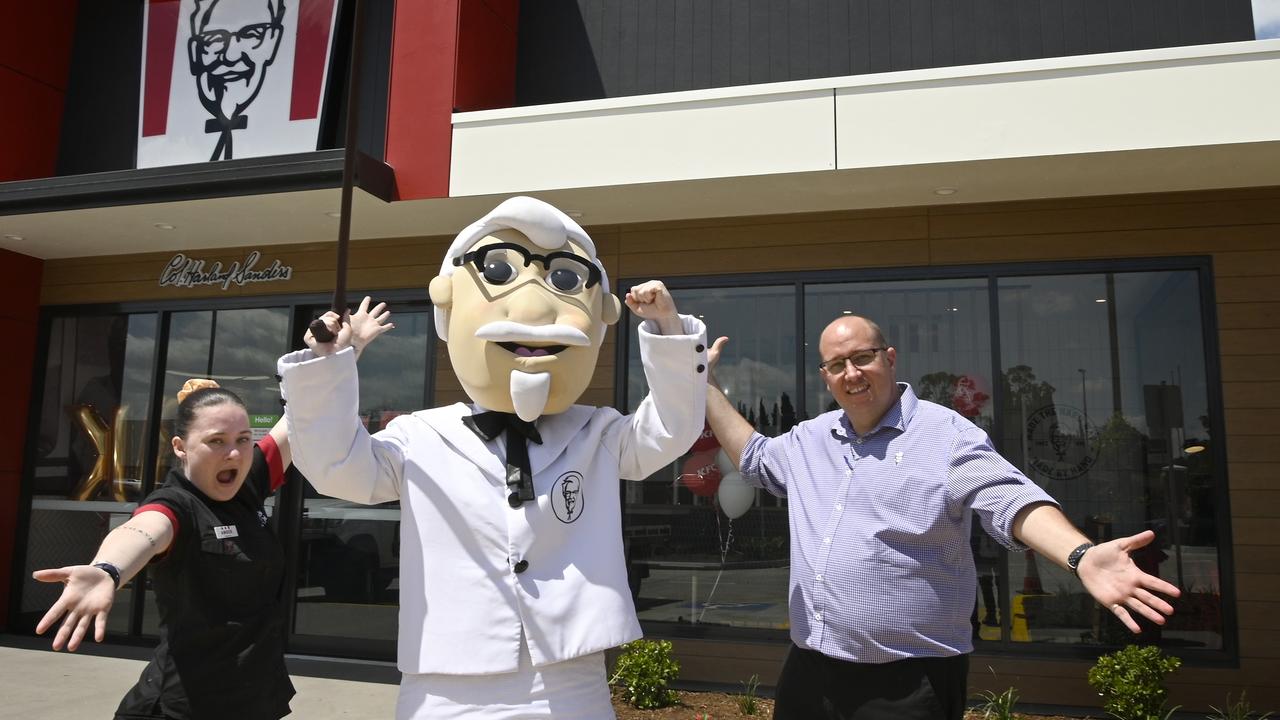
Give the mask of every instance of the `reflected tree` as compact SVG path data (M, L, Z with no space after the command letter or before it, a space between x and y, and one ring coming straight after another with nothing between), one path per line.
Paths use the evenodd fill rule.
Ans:
M921 376L915 388L917 397L953 409L953 399L960 376L944 371L940 371Z
M1010 408L1019 407L1029 412L1052 403L1056 388L1047 382L1037 380L1033 369L1027 365L1017 365L1010 368L1002 374L1002 381L1006 399Z
M781 403L779 423L779 430L780 434L788 432L793 427L797 424L797 417L794 408L788 395L784 392L781 396Z

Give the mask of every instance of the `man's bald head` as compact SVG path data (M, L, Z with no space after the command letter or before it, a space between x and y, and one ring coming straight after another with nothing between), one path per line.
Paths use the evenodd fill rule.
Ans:
M823 367L822 377L837 404L841 407L858 433L863 434L872 430L898 398L895 375L896 351L888 346L880 327L873 321L865 317L849 315L837 318L824 329L819 342L819 353L823 363L833 363L840 369L835 372Z
M879 325L868 318L856 315L842 315L828 324L820 337L819 352L824 355L822 359L828 359L824 352L824 348L839 340L858 333L865 328L871 334L863 336L869 338L875 347L886 347L888 344Z

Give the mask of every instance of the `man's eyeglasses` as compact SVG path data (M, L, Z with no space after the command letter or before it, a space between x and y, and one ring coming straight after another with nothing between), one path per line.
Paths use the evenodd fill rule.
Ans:
M854 367L863 368L873 363L876 359L877 353L886 350L885 346L858 350L848 356L823 362L818 365L821 370L831 375L838 375L844 373L847 367L846 363L851 363Z
M496 243L483 246L453 259L453 265L460 267L467 263L472 263L485 282L492 285L505 285L515 280L520 273L520 268L529 266L533 262L539 262L544 268L544 280L550 288L560 293L571 294L593 287L601 281L601 270L586 258L570 252L558 251L543 255L533 253L522 245L511 243Z

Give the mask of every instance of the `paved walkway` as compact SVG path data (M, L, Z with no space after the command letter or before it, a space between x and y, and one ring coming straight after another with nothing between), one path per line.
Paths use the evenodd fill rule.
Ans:
M151 649L119 646L84 647L76 653L52 653L47 640L13 635L0 635L0 719L57 720L68 718L110 718L124 693L137 679ZM399 674L391 664L288 658L288 664L297 693L291 703L294 718L312 720L393 718Z

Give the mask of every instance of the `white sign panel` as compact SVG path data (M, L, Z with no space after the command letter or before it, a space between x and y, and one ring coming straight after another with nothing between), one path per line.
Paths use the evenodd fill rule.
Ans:
M147 0L145 14L137 164L139 168L311 151L316 148L338 0Z

